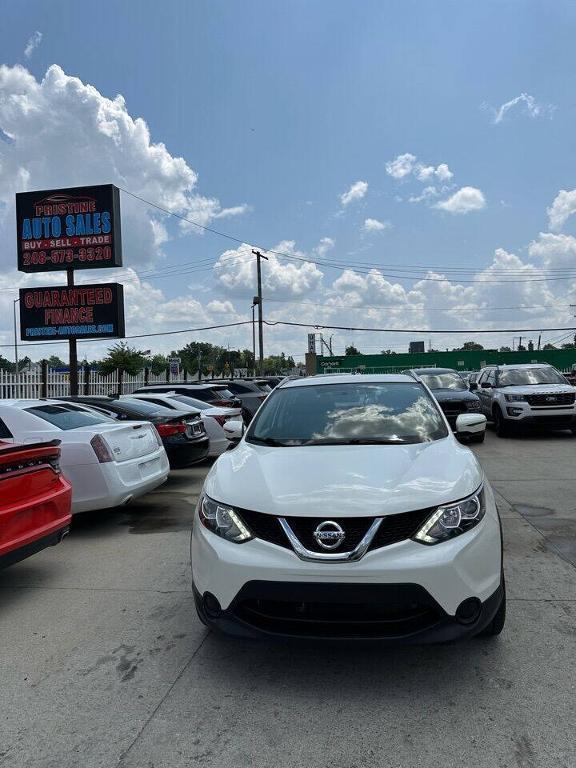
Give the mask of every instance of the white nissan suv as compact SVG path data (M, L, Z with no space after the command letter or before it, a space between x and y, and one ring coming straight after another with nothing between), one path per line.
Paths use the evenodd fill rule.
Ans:
M492 490L471 450L459 443L426 385L406 375L337 375L288 381L273 390L236 447L219 457L207 476L194 517L191 546L194 597L199 616L205 624L244 637L366 638L410 642L447 641L478 634L497 635L504 625L505 610L501 528ZM460 436L485 428L484 415L460 414L455 427Z
M576 435L576 387L570 385L564 376L551 365L533 363L529 364L490 366L482 370L474 387L480 399L482 412L493 420L497 434L502 437L510 433L516 426L537 426L555 429L570 429Z

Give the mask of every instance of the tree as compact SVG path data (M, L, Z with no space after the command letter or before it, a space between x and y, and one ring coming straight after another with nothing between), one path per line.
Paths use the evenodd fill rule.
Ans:
M346 347L345 351L345 355L348 356L360 355L361 354L359 350L353 345L351 345Z
M529 340L528 345L528 350L529 352L533 352L534 350L534 344L532 340Z
M543 350L555 350L556 348L554 344L550 343L546 343L543 347Z
M158 375L163 374L166 370L169 364L168 359L165 355L159 354L155 354L150 360L149 366L151 371L154 375Z
M508 346L503 346L498 350L501 352L510 352L513 350Z
M48 367L49 369L62 368L67 366L62 359L55 355L51 355L47 360Z
M145 366L147 361L144 353L130 346L125 342L120 342L109 348L107 357L100 363L100 369L104 375L108 375L117 370L131 375L135 375L141 371Z
M466 341L462 346L453 351L477 351L485 349L481 344L473 341Z

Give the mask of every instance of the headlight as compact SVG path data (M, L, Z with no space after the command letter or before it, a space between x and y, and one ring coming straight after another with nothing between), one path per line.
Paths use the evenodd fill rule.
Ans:
M524 395L512 394L505 394L505 400L508 402L521 402L525 401L525 397Z
M202 524L209 530L219 536L229 541L236 543L242 543L254 538L237 513L232 507L219 503L204 495L201 500L198 509L199 518Z
M473 401L467 401L466 403L466 407L468 411L479 411L480 409L480 403L477 399Z
M474 494L456 503L439 507L435 511L415 535L414 540L424 544L436 544L458 536L476 526L483 519L485 512L485 495L482 487Z

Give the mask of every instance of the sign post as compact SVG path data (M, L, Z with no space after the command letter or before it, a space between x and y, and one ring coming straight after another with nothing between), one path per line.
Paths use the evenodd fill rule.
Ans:
M113 184L16 193L17 242L18 246L18 270L29 273L66 270L67 287L24 289L20 291L21 336L24 341L33 338L67 338L69 342L70 372L70 390L72 395L78 395L78 373L77 338L121 337L125 336L122 286L114 284L76 286L74 276L75 269L113 268L122 266L121 226L119 190Z

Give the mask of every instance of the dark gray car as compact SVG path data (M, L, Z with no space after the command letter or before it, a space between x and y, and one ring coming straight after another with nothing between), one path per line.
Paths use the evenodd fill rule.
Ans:
M267 396L271 389L265 380L254 379L256 380L235 379L233 380L219 380L218 383L223 385L237 397L241 400L244 416L249 420L253 417L260 406Z

